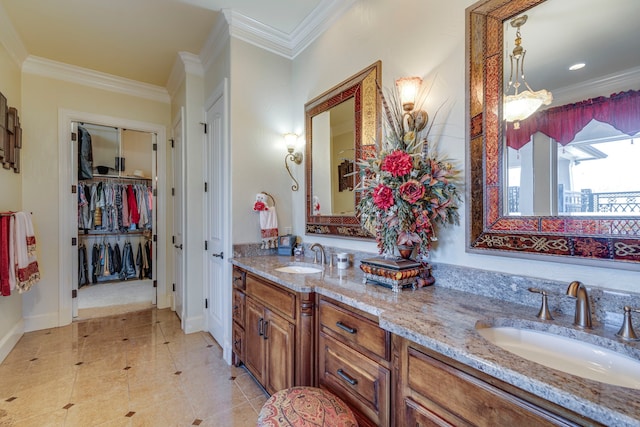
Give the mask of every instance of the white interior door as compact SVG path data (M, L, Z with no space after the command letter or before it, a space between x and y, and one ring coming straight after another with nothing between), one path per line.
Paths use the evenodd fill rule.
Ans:
M206 312L207 329L221 346L225 347L226 312L225 308L230 305L230 285L226 284L224 268L226 262L223 258L230 255L224 252L225 242L225 221L224 206L225 208L223 178L226 171L224 158L225 150L225 109L223 92L213 96L209 104L206 113L207 130L205 144L205 163L204 168L207 187L205 206L205 229L207 246L205 266L205 275L207 286L205 291L208 301Z
M183 248L184 241L184 190L183 186L184 180L184 166L183 162L184 156L183 150L184 120L184 108L181 108L179 116L175 121L172 130L173 139L172 144L172 158L173 180L172 186L173 202L173 227L172 236L174 260L173 295L173 309L182 321L184 318L184 254Z

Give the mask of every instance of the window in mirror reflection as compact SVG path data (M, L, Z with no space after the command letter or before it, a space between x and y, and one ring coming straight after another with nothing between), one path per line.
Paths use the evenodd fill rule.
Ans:
M539 216L557 215L586 216L637 216L640 212L640 133L630 137L607 124L592 120L570 143L562 145L540 132L534 134L528 142L518 149L507 147L507 173L508 189L506 206L508 215Z
M352 97L320 114L314 116L312 120L312 156L314 164L313 172L313 199L319 203L319 210L314 210L314 215L355 215L354 178L353 173L355 158L355 119L354 115L355 107L354 97Z

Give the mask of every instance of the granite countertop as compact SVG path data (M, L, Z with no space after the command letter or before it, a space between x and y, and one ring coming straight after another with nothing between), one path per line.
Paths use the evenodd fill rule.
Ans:
M521 358L486 341L476 330L476 324L503 326L517 326L557 333L614 349L640 361L640 342L621 344L615 336L616 329L598 324L589 332L573 327L573 317L558 315L551 321L540 321L535 317L537 310L531 307L443 287L433 286L415 290L407 290L397 293L383 287L363 283L361 270L356 266L345 270L326 267L322 273L296 274L277 272L275 268L294 263L293 257L273 256L232 258L231 263L295 291L302 292L315 292L377 316L382 328L566 408L606 425L627 426L640 426L640 390L610 385L564 373Z

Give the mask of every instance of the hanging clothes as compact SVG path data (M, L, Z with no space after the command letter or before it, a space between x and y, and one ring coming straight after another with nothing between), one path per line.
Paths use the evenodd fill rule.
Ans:
M80 244L78 250L78 288L89 284L88 278L88 274L87 253L86 247L84 244Z
M126 242L124 246L123 251L122 267L120 273L120 278L123 280L131 279L136 277L136 271L132 247L130 242Z
M93 178L93 166L92 147L91 134L83 127L78 125L78 179L81 180Z

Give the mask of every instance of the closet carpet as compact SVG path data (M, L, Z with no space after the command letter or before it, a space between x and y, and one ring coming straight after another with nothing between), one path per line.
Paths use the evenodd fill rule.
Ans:
M62 327L26 333L0 366L0 426L199 426L236 427L255 426L258 414L267 396L246 371L229 365L222 359L222 350L208 333L200 332L186 335L181 331L179 318L171 310L154 308L138 312L83 321Z

